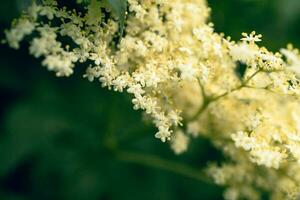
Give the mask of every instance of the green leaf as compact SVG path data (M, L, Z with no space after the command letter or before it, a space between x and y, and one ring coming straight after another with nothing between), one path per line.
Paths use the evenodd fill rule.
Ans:
M106 2L109 8L112 12L118 19L119 23L119 29L120 37L122 37L124 29L125 20L126 14L127 4L127 0L106 0Z
M104 3L104 7L108 8L112 13L118 20L119 24L119 33L120 37L122 37L124 30L125 20L126 16L127 4L127 0L101 0L99 1ZM91 3L91 0L81 0L80 2L84 4L88 4Z

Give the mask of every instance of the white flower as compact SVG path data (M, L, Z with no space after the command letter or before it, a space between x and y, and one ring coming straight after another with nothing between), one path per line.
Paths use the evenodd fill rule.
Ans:
M254 59L259 52L250 47L249 44L243 43L239 44L231 45L230 48L230 55L232 56L233 60L237 61L241 61L245 63L246 63Z
M300 133L296 132L297 133L293 132L288 132L287 135L288 139L292 141L299 142L300 142Z
M129 82L130 84L130 76L127 74L123 74L125 75L121 75L116 78L112 83L114 87L115 92L116 91L123 92L123 89L127 87L128 85Z
M210 71L208 67L201 63L200 64L200 73L201 71L200 75L200 79L202 83L206 83L208 80L210 75Z
M181 130L177 130L173 135L171 139L171 147L175 153L176 154L180 154L186 151L188 147L189 140L188 136L185 135Z
M145 84L148 87L157 87L157 85L161 80L158 74L157 74L153 71L149 71L149 72L144 75L146 75Z
M235 143L236 147L241 147L245 150L248 151L252 149L256 144L256 142L255 138L249 137L247 133L242 131L238 131L237 133L231 135L231 137Z
M249 42L251 43L252 42L260 42L261 40L262 35L261 34L257 35L256 36L256 32L254 31L252 32L248 35L247 33L242 33L243 38L240 40L244 41Z
M238 200L239 198L239 192L238 188L229 188L228 190L227 188L224 194L224 198L227 200Z
M163 142L166 142L166 140L170 140L171 132L169 129L169 127L165 126L162 126L158 127L158 129L159 130L155 135L155 137L159 139Z
M52 20L54 18L55 14L56 14L54 9L52 7L48 6L45 6L41 8L40 14L41 16L45 16L50 20Z
M283 159L287 157L287 155L281 152L280 152L278 148L273 149L263 148L257 148L259 149L252 150L250 153L251 157L251 161L256 163L259 165L265 165L266 167L278 169Z
M32 55L37 58L43 55L46 55L49 51L47 47L48 47L48 41L44 38L34 38L31 43L29 50Z
M198 71L197 70L193 65L192 63L183 63L178 65L178 69L180 70L180 75L183 80L194 80L197 75L198 75Z
M187 54L187 55L191 55L194 53L187 47L179 47L178 51L179 49L179 51Z
M175 125L176 126L181 125L181 122L182 118L179 114L179 111L176 111L178 112L172 110L172 112L171 110L168 114L168 118L170 119L171 123Z
M227 171L226 169L229 169L225 167L219 167L213 164L209 166L207 171L208 175L210 175L213 179L216 184L220 185L224 185L227 181L227 180L230 175Z
M145 93L145 91L143 90L141 85L139 84L134 84L130 86L129 87L127 90L128 93L131 93L135 95L135 96L139 96Z
M194 137L195 137L199 136L200 130L200 126L198 122L196 121L191 121L193 122L189 122L187 125L187 133L193 136Z
M288 64L288 69L294 72L299 76L300 76L300 57L299 52L296 51L291 49L293 47L288 48L290 49L281 49L280 52L287 58Z
M248 127L249 131L252 131L258 127L262 122L262 116L258 113L257 113L250 115L249 120L249 122L250 122Z
M35 27L34 23L33 23L27 19L20 19L16 24L11 30L7 30L5 31L6 39L10 47L17 49L19 48L19 42L27 35L31 34Z
M88 79L88 80L92 82L95 78L99 78L101 73L101 68L98 66L94 67L89 67L86 69L86 73L83 76L83 77Z
M42 64L45 66L47 66L48 70L53 71L55 71L57 76L69 76L73 73L74 61L75 63L77 58L71 53L67 53L66 51L66 53L59 55L49 55L43 60Z

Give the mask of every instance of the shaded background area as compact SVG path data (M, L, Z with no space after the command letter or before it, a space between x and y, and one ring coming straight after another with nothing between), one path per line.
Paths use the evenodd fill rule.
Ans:
M211 146L207 141L199 139L192 142L190 149L185 155L175 156L167 145L154 138L155 129L149 124L145 124L141 118L141 113L132 110L130 101L127 96L102 89L99 83L90 83L82 78L82 67L78 66L77 70L72 78L57 78L41 66L39 61L28 55L26 42L21 49L17 51L10 49L4 45L0 45L0 200L13 200L84 200L155 199L173 200L180 199L207 199L216 200L221 199L222 188L210 185L166 171L120 161L115 158L106 146L113 143L108 139L108 135L114 135L120 148L140 152L144 152L174 161L185 163L195 167L204 167L208 161L217 159L220 155ZM216 31L232 36L235 40L239 39L241 32L249 32L253 30L263 34L264 38L262 44L276 50L290 42L300 48L300 0L212 0L208 2L212 8L212 20L215 24ZM2 39L4 29L9 27L10 21L17 16L31 0L3 0L0 7L0 30Z

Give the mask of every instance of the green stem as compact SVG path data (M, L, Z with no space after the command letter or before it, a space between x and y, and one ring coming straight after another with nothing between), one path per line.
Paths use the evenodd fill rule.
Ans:
M207 98L207 97L204 86L203 85L201 82L201 81L198 77L197 81L198 79L199 88L200 86L202 96L204 100L204 102Z
M262 69L259 69L256 71L249 77L244 81L243 81L242 85L245 85L243 86L247 85L250 80L259 73L262 72Z
M192 121L196 119L211 103L216 101L232 93L245 87L247 87L247 85L252 78L262 71L261 69L260 69L256 71L249 77L244 81L242 81L241 85L240 85L237 87L218 96L214 97L210 97L206 95L204 88L200 81L198 81L201 89L201 91L203 98L203 103L202 105L197 112L190 120Z
M260 69L256 71L251 75L251 76L246 79L247 80L242 81L241 85L227 92L225 92L225 93L213 98L212 97L212 102L215 101L217 101L219 99L232 93L245 87L247 87L247 85L251 79L255 76L260 72L261 72L261 69Z
M213 98L212 98L211 102L214 102L220 99L221 98L226 96L234 92L243 88L244 86L245 85L241 85L235 88L220 95Z
M204 172L181 163L175 162L177 161L166 160L154 155L151 155L142 153L127 151L122 150L117 152L116 157L119 160L127 162L146 166L155 168L160 169L178 174L183 176L203 182L210 184L214 183L206 176Z
M194 120L204 112L209 105L211 101L209 100L204 100L203 103L194 116L190 118L190 121L193 121Z
M200 88L203 101L203 103L196 113L193 117L191 117L190 121L192 121L196 119L208 106L210 102L210 98L207 95L205 91L205 89L200 79L198 79L198 83Z

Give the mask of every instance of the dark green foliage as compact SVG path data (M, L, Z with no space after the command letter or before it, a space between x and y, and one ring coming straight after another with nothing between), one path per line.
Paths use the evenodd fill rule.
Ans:
M121 37L123 34L125 22L127 7L127 0L100 0L98 1L103 1L106 6L112 13L114 17L118 20L119 24L119 36ZM86 4L90 3L92 1L90 0L83 0L83 3Z
M247 69L247 65L241 62L237 62L236 65L235 72L239 79L242 80L243 80L243 78Z
M121 37L123 34L125 22L127 6L127 0L106 0L107 3L109 7L113 13L117 18L119 22L119 33Z

